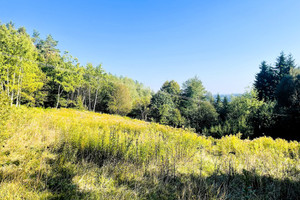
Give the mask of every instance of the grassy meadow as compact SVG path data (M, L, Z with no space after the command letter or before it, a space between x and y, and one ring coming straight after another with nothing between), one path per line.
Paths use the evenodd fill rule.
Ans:
M267 137L262 137L252 140L241 140L239 134L215 139L211 137L200 136L188 130L178 129L119 116L68 109L52 109L30 108L21 106L20 108L0 108L0 199L300 199L300 144L295 141L289 141Z

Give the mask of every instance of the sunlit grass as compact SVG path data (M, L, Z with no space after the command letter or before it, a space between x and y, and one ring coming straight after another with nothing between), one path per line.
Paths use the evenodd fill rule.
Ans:
M43 109L22 107L17 109L13 107L0 130L0 199L200 199L271 199L297 199L300 195L300 143L278 139L274 140L268 137L263 137L253 140L241 140L239 135L228 136L218 139L198 135L187 130L177 129L152 123L111 115L66 109Z

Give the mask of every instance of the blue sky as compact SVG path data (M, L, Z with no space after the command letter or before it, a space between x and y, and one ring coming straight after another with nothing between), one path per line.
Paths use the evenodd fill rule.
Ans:
M72 1L29 1L0 0L0 19L2 23L13 21L17 27L24 26L31 35L34 28L44 37L50 33L59 43L59 47L62 51L67 50L72 55L78 58L82 66L89 62L96 65L102 63L105 70L113 74L125 76L135 79L156 91L167 80L174 80L181 84L188 79L196 75L201 79L206 89L214 94L243 93L247 87L252 85L255 75L259 70L259 65L263 59L272 64L281 51L292 54L298 64L300 60L300 0L251 0L247 1L233 0L210 0L203 1L181 0L140 0Z

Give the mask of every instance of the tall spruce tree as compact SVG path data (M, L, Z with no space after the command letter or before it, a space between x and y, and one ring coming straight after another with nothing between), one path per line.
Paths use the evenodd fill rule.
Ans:
M291 54L290 53L287 57L284 53L285 52L281 52L277 59L276 64L275 62L275 67L277 74L277 81L278 85L279 83L284 76L289 75L291 70L296 67L295 64L294 60Z
M274 100L275 96L274 95L276 89L277 83L277 75L275 70L269 65L264 61L263 61L260 66L260 72L257 74L256 75L255 79L254 86L258 93L258 96L259 100L263 100L270 101Z

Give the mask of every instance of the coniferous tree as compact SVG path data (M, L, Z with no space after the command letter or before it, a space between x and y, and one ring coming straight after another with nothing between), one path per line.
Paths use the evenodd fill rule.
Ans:
M181 100L181 108L184 114L190 110L197 109L195 108L199 107L200 102L204 101L206 98L205 96L206 92L203 86L201 81L198 77L194 77L194 78L189 79L185 82L183 84L182 90L181 94L183 98Z
M256 80L255 78L254 86L258 93L258 98L261 100L271 101L274 100L274 94L277 84L277 80L276 82L277 76L276 72L271 66L267 65L265 61L261 62L260 71L256 76Z
M182 93L182 97L180 107L182 114L185 119L185 125L188 127L195 128L196 132L201 132L204 128L208 128L215 123L218 115L213 105L208 101L207 101L205 88L203 86L201 80L197 77L189 79L183 83Z
M220 114L221 111L223 106L222 103L220 95L218 94L214 103L214 106L217 112Z
M295 63L293 58L291 54L286 57L286 55L282 51L280 55L277 59L276 64L275 62L275 67L277 74L277 84L279 84L279 83L284 76L289 75L291 70L294 68L295 68Z
M222 108L220 113L219 113L221 122L225 122L227 119L227 118L229 111L229 104L227 96L225 96L222 103Z

